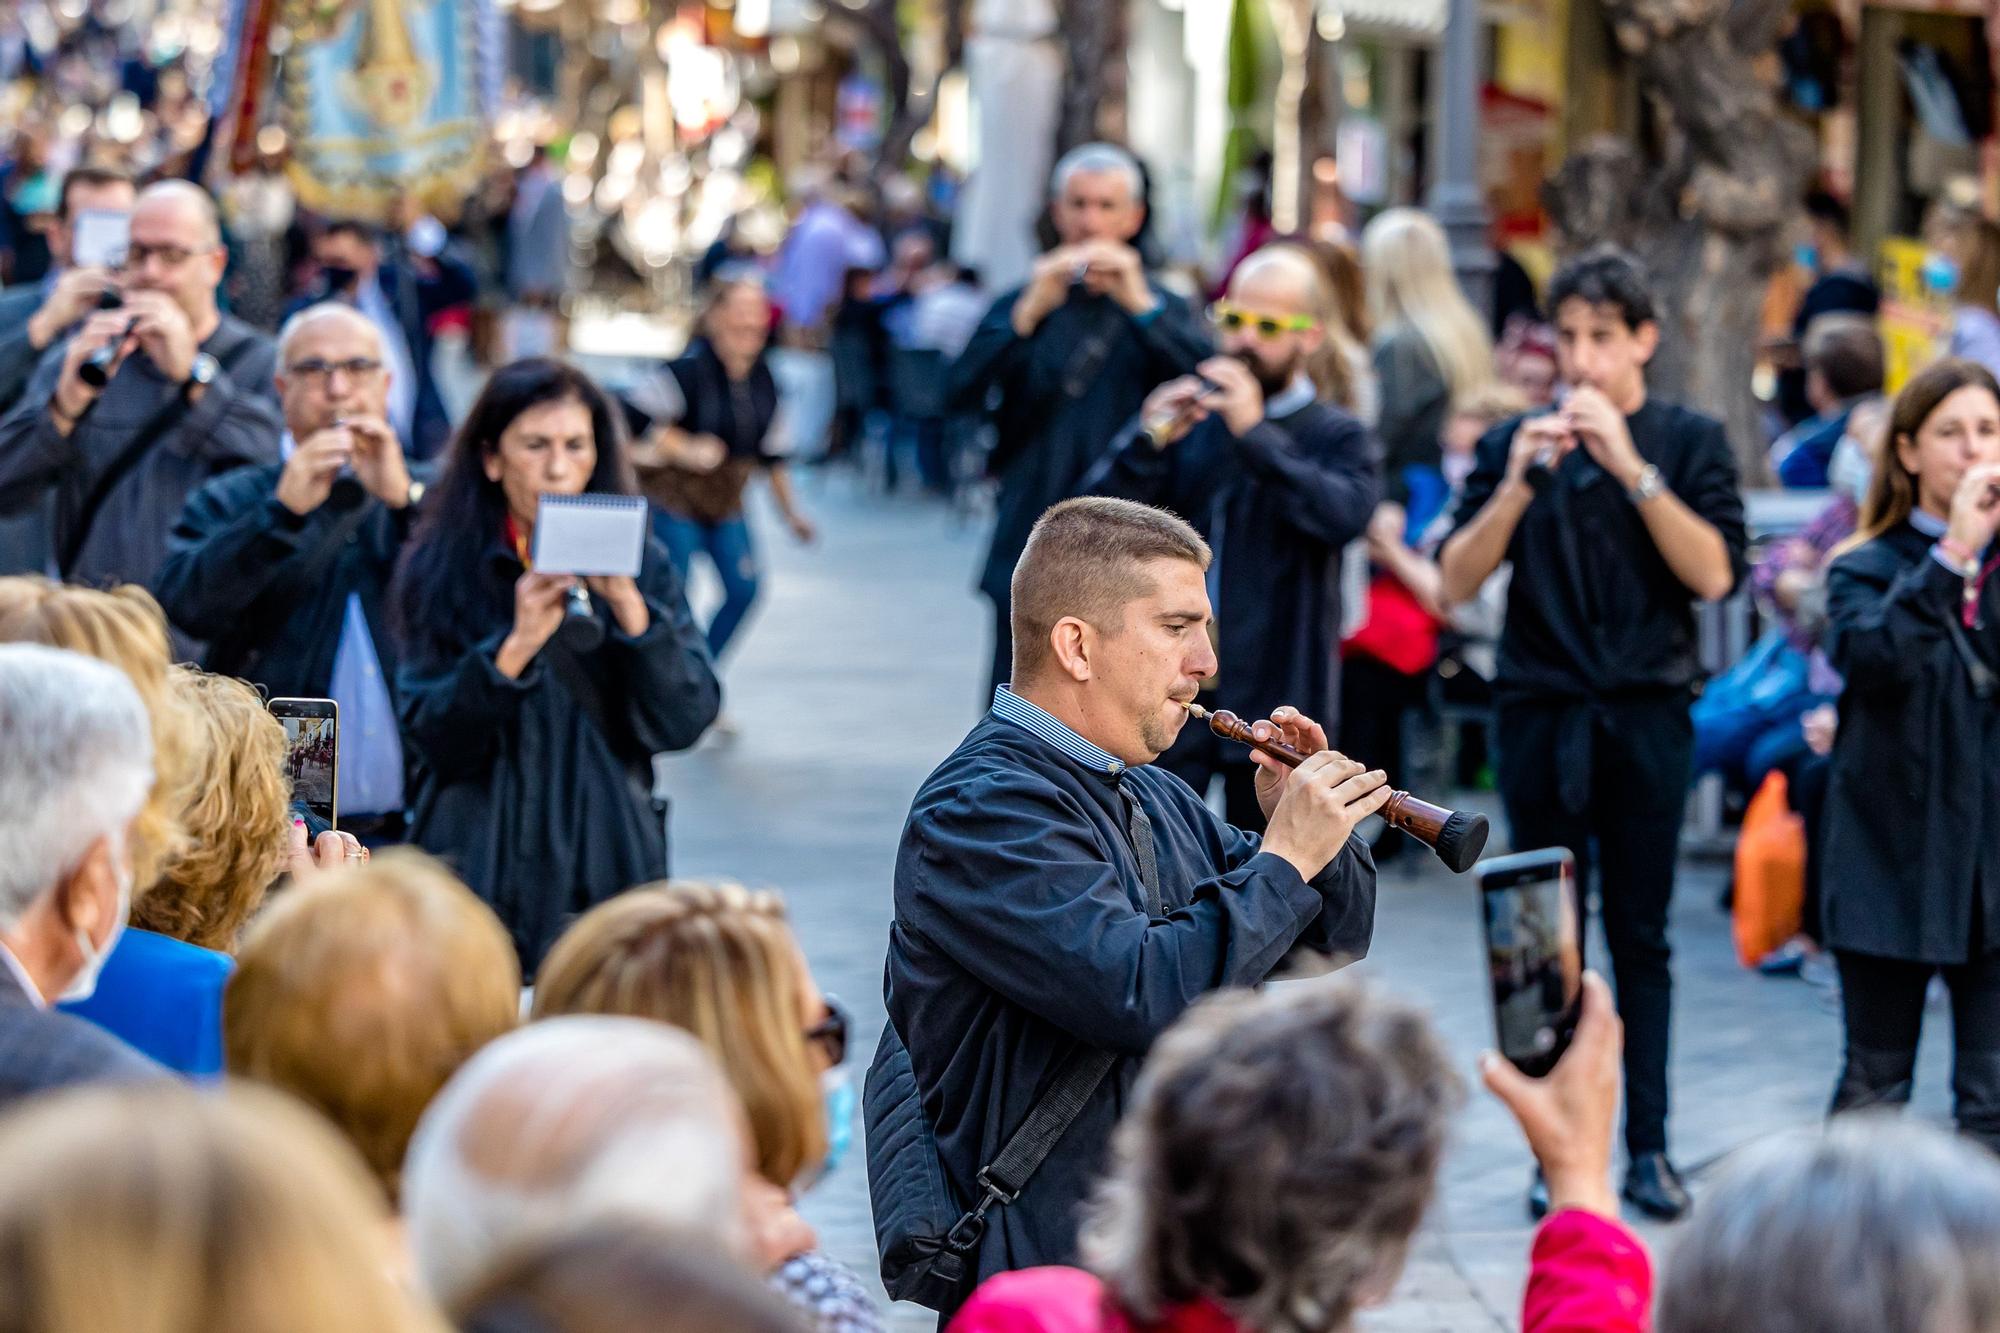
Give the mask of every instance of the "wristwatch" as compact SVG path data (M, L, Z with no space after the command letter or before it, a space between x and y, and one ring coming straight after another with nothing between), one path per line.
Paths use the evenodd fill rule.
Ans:
M1634 504L1641 504L1654 498L1667 489L1662 473L1656 465L1648 464L1642 470L1637 480L1628 493L1629 497Z
M420 480L412 479L409 483L406 495L406 505L413 507L421 501L427 489L426 484Z
M196 385L207 386L214 380L220 370L219 362L211 355L205 352L198 352L193 359L188 376L181 387L184 394Z

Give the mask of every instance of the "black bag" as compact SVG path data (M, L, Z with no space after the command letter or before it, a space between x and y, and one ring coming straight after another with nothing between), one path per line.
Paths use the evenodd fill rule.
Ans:
M983 1196L969 1212L959 1208L944 1175L933 1132L923 1109L910 1058L892 1023L885 1024L878 1051L865 1081L863 1101L869 1184L882 1280L889 1296L948 1314L964 1303L976 1285L978 1252L990 1210L1014 1201L1115 1063L1114 1053L1082 1046L1065 1059L1054 1080L995 1159L978 1173Z

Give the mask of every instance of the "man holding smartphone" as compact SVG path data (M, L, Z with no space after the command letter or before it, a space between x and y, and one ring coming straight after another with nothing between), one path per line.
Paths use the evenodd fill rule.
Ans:
M404 761L394 702L395 644L386 627L383 597L424 486L410 474L401 441L383 418L391 381L377 328L364 314L346 304L322 304L293 315L279 335L277 380L286 426L282 461L238 471L212 481L192 496L175 526L154 591L171 620L210 643L202 664L209 670L248 679L274 698L332 699L338 704L341 736L340 819L342 829L374 843L400 840L404 830Z
M55 222L46 234L53 263L47 278L0 291L0 405L12 404L24 390L43 353L106 302L120 299L116 269L122 261L135 191L131 178L118 170L80 166L63 177ZM45 503L25 513L0 519L0 574L47 572L52 559L49 504Z
M1745 572L1743 511L1733 456L1719 422L1649 396L1644 371L1661 337L1653 302L1636 260L1609 249L1591 252L1559 269L1548 290L1567 396L1558 410L1504 423L1483 439L1440 560L1447 600L1468 601L1504 560L1514 565L1496 675L1497 780L1517 848L1567 847L1578 865L1579 905L1595 852L1606 933L1626 1032L1626 1200L1653 1217L1671 1219L1687 1209L1688 1196L1666 1154L1667 1068L1671 983L1667 917L1692 756L1690 704L1700 672L1692 600L1726 598ZM1547 1207L1539 1185L1530 1210Z

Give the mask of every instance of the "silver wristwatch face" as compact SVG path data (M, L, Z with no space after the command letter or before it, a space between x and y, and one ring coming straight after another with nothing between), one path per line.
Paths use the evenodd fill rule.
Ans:
M219 367L214 357L206 353L198 353L192 362L189 382L207 385L214 379Z

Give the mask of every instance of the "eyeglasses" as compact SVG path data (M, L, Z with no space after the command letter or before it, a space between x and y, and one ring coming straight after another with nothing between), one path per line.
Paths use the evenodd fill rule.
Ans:
M808 1043L817 1043L826 1055L831 1066L838 1067L846 1062L849 1028L849 1017L844 1007L836 997L828 995L823 998L828 1013L820 1022L805 1030L804 1036Z
M344 373L350 380L359 381L372 376L382 369L383 362L370 358L356 358L343 361L331 362L319 359L310 359L293 364L285 369L288 375L316 381L323 385L330 383L335 373Z
M131 240L126 247L123 268L134 270L143 268L149 258L157 258L166 268L175 268L183 264L199 252L181 247L168 245L156 246Z
M1227 332L1235 332L1248 327L1262 340L1275 339L1284 333L1308 331L1318 326L1318 320L1308 315L1276 316L1248 310L1225 301L1217 301L1207 310L1210 321Z

